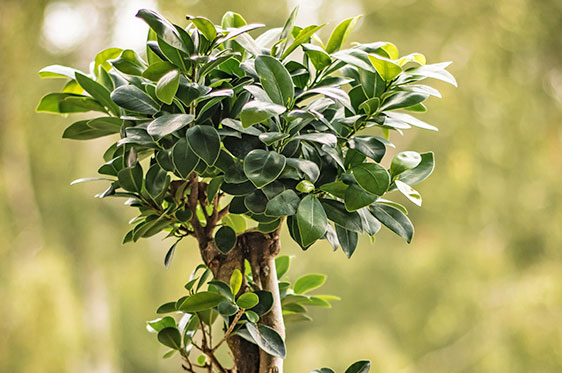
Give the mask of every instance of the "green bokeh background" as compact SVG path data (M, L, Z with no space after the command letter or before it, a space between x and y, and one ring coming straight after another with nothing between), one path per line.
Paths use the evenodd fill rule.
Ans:
M375 372L495 372L562 372L562 37L562 3L557 0L377 0L305 0L298 23L329 23L320 35L325 37L338 20L358 14L365 15L351 38L361 42L388 40L397 44L403 54L420 51L432 62L454 60L450 70L459 81L458 89L436 82L445 97L441 100L431 98L423 119L440 127L439 133L414 129L392 139L400 149L436 152L437 168L432 177L417 188L424 197L423 209L410 205L410 215L416 226L416 235L411 246L384 230L373 245L364 237L352 260L347 260L341 251L334 253L323 243L303 254L284 232L283 254L296 256L289 275L294 279L307 271L328 273L325 291L343 297L331 310L313 310L314 322L288 325L286 373L304 372L327 365L341 373L350 362L363 358L372 359ZM116 200L97 200L92 197L102 186L90 183L69 187L70 180L94 174L107 141L73 142L59 138L72 119L33 113L40 95L59 88L61 81L39 80L37 70L46 65L58 63L86 69L94 54L110 44L115 32L113 22L124 16L134 20L135 8L146 6L149 1L74 0L54 5L82 11L81 43L59 51L50 46L44 23L46 9L53 9L52 2L41 0L0 0L0 372L178 372L178 360L161 360L164 350L145 329L144 322L155 317L155 306L181 294L182 286L198 261L195 241L182 243L169 270L161 264L168 245L158 237L133 245L121 246L120 241L134 212ZM159 11L182 25L185 14L204 15L217 22L228 8L243 14L248 21L280 26L295 2L269 1L170 0L157 3Z

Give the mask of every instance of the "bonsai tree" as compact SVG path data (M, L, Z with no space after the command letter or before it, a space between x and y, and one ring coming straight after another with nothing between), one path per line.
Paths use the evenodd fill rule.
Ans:
M260 24L248 24L241 15L227 11L219 27L204 17L187 16L187 28L176 26L154 11L142 9L136 14L150 26L144 57L129 49L107 48L95 56L88 73L54 64L41 70L40 77L68 79L61 92L44 95L36 110L63 115L90 112L99 114L73 123L64 131L63 138L86 140L112 135L116 141L105 151L98 173L103 176L78 180L73 183L100 179L108 184L98 198L120 197L138 213L122 243L134 242L164 232L170 243L163 262L168 267L180 242L187 237L195 237L202 260L185 284L185 296L161 305L156 312L165 316L148 322L148 329L156 334L159 342L170 348L167 358L177 352L187 372L282 372L285 355L285 322L308 319L307 306L329 306L337 297L310 294L325 282L325 276L318 274L303 275L293 284L285 280L290 257L280 255L280 231L286 226L292 239L305 251L319 240L327 240L335 252L339 247L349 259L356 249L360 233L374 238L383 225L410 243L415 232L405 207L387 198L389 193L402 193L418 207L422 203L421 195L411 187L428 177L434 168L434 154L403 150L391 159L389 169L382 165L393 131L401 134L412 126L432 130L437 129L405 112L426 112L423 102L430 96L441 97L437 90L420 82L430 77L456 85L454 78L445 70L449 63L426 64L424 55L417 53L400 56L396 46L386 41L343 47L359 17L347 19L337 25L325 43L315 34L325 25L295 26L296 8L282 28L269 29L255 38L247 34L264 26ZM368 372L371 363L361 360L348 368L347 373ZM233 361L224 358L217 350L228 347ZM211 328L219 323L223 330L218 341ZM315 372L333 372L325 367Z

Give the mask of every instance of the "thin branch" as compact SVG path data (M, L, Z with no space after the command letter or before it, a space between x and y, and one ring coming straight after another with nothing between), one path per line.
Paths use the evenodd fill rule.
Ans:
M192 172L189 177L190 193L188 200L188 205L192 213L191 221L192 227L193 225L195 235L199 242L202 242L202 240L206 240L205 232L197 216L197 207L199 191L199 184L197 174L194 172Z
M233 321L226 332L225 333L222 339L218 342L216 346L212 348L213 352L217 350L221 345L221 344L225 342L234 329L237 323L240 319L244 313L244 310L240 309L242 310L239 310L235 317Z

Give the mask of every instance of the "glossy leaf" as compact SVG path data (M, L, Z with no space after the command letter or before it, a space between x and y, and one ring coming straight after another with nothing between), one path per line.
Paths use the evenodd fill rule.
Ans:
M384 81L389 82L393 80L402 72L402 68L396 63L390 59L374 54L370 54L368 57L371 63L377 72Z
M232 293L232 294L237 295L240 290L243 280L243 276L240 270L239 269L235 269L232 274L230 278L230 286Z
M264 55L262 55L255 58L255 68L263 88L274 103L282 106L286 106L293 101L294 93L294 89L293 82L289 73L282 63L273 57Z
M390 172L393 177L402 173L407 170L413 169L420 164L421 160L421 156L419 153L412 151L405 151L397 154L392 160L390 168Z
M189 145L195 154L196 154L209 166L213 166L219 157L221 142L220 136L215 128L211 126L201 125L191 127L187 130L186 134Z
M244 128L247 128L255 124L263 122L268 119L278 115L283 114L287 109L283 106L268 102L254 100L246 103L242 109L240 116L241 121Z
M414 185L426 179L433 171L435 165L433 152L426 153L422 153L420 163L414 168L410 170L405 171L399 176L399 180L409 185Z
M345 373L368 373L371 367L371 365L370 361L358 361L350 366L350 367L346 369Z
M166 114L157 118L148 124L147 129L148 134L152 136L159 137L163 137L173 133L177 131L191 123L194 119L194 115L188 114Z
M370 210L375 217L384 225L392 231L410 243L414 234L414 227L409 219L402 211L390 206L382 204L377 204L370 207Z
M283 216L292 215L296 214L300 199L296 193L293 190L289 189L282 192L273 198L268 202L266 207L265 214L271 216Z
M240 308L245 309L250 309L257 305L259 302L259 296L254 293L248 292L250 293L245 293L241 295L240 296L236 301L236 303Z
M223 226L217 230L214 237L217 247L221 252L225 254L229 252L236 244L237 239L235 230L228 226Z
M326 227L328 223L326 214L318 198L312 195L306 195L301 201L298 207L296 217L301 239L304 246L309 246L317 240L323 237L326 231Z
M163 102L167 104L171 104L175 96L179 86L180 75L177 70L171 70L159 79L156 88L156 96Z
M190 296L186 299L179 305L179 309L184 312L194 313L204 311L217 306L220 303L226 299L224 296L217 293L207 291L203 291Z
M107 88L83 74L76 72L76 79L82 88L87 92L95 99L110 110L110 111L116 115L120 115L120 111L119 108L113 101L110 97L110 93Z
M164 345L171 348L175 350L181 350L181 335L176 327L167 327L158 332L158 341Z
M390 176L386 169L378 164L370 163L364 163L357 166L353 167L352 172L358 184L365 190L370 193L381 196L386 192L390 184Z
M144 114L155 114L160 110L160 106L147 94L136 86L128 85L126 86L121 86L111 93L111 99L119 106L131 111Z
M246 327L249 333L258 346L264 351L272 356L276 356L281 358L285 358L286 354L286 350L284 341L278 333L273 329L265 325L261 324L246 323Z
M179 33L173 25L159 14L151 10L146 9L142 9L137 13L136 17L143 19L151 28L151 29L155 31L159 38L166 42L167 44L188 54L193 53L192 49L185 45Z
M244 159L244 171L249 180L258 188L261 188L277 179L285 167L286 163L286 158L281 154L271 151L257 149L250 152Z
M343 46L357 22L362 16L357 16L352 18L349 18L339 23L333 31L329 38L325 48L326 52L333 53L339 50Z
M322 274L309 274L298 278L294 285L294 290L295 294L304 294L310 291L320 287L324 284L326 280L326 276Z
M395 183L398 190L412 202L418 206L422 206L422 198L419 192L418 192L410 186L407 184L399 180L396 180Z
M358 233L346 229L337 225L335 227L338 240L341 246L343 251L348 258L351 258L357 246L358 242Z
M182 177L186 179L189 175L195 168L199 162L199 158L193 151L189 146L186 139L182 138L175 144L172 150L172 162L177 173Z

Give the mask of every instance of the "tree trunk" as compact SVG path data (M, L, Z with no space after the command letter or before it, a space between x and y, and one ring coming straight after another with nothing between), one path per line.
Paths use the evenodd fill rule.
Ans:
M280 251L279 232L265 233L250 231L239 235L236 246L226 255L221 253L211 240L200 247L203 260L213 273L216 279L224 282L229 283L232 272L237 268L244 274L244 260L246 259L250 262L252 269L252 277L256 286L260 289L270 291L273 295L274 303L272 309L260 319L262 323L276 330L285 339L285 331L281 307L275 263L275 257ZM283 373L283 359L272 356L259 349L256 345L246 341L238 336L230 336L227 341L234 358L235 366L231 372L236 373ZM243 292L247 290L247 285L245 281L240 291Z

